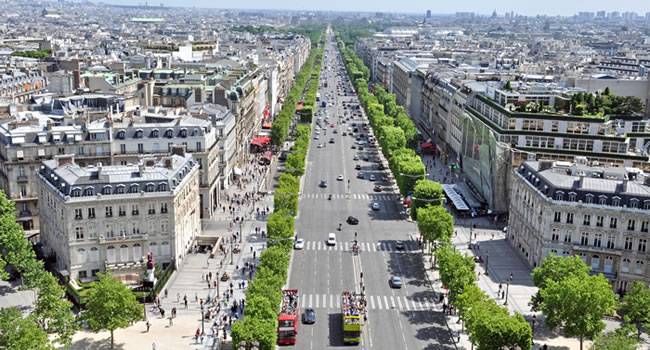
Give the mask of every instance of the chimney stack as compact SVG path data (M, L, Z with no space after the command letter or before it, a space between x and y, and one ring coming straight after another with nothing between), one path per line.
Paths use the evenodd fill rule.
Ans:
M183 145L173 145L171 148L171 154L174 154L183 157L185 157L185 146Z
M56 164L57 162L57 167L61 167L66 164L74 164L74 155L67 154L65 155L55 156Z

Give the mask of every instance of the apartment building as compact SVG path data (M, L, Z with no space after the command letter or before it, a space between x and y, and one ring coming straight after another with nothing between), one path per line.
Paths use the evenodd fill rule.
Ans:
M6 101L10 103L25 103L29 101L34 94L39 94L44 92L48 82L41 76L39 72L33 71L22 71L15 69L13 70L0 70L0 101Z
M588 165L586 158L577 158L577 162L527 161L514 170L507 240L523 259L536 268L548 254L564 256L578 255L588 265L592 267L591 273L601 273L609 279L614 291L625 292L636 281L650 282L648 251L650 216L650 177L639 169Z
M99 163L95 166L79 166L72 155L58 156L51 160L44 161L37 174L41 221L41 242L47 255L55 259L58 272L75 280L87 281L95 278L97 273L109 271L118 278L128 283L139 284L145 271L147 253L153 253L155 261L164 268L169 264L179 265L191 248L195 238L201 229L199 215L199 165L181 146L173 149L171 154L158 161L144 157L138 164L105 166Z

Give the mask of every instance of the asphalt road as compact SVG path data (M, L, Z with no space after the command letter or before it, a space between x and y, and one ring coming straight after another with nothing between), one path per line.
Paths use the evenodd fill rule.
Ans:
M312 139L307 160L307 169L300 198L300 213L296 223L297 236L306 240L304 250L294 250L288 288L299 290L301 295L300 308L311 307L316 310L316 323L312 325L299 325L297 349L320 349L343 346L339 296L344 290L360 290L360 272L363 271L363 281L368 301L368 321L362 335L362 343L357 347L367 349L453 349L453 341L441 313L432 311L434 296L426 281L422 259L417 243L408 239L408 232L415 232L415 225L405 220L398 195L389 183L380 180L390 172L377 170L378 164L362 159L367 154L371 160L379 156L379 148L367 148L367 137L362 151L351 148L356 138L342 135L352 123L368 122L360 115L362 110L355 110L357 117L337 126L340 117L346 111L351 114L350 109L343 109L341 101L358 100L352 92L333 35L329 35L320 82L326 77L329 85L326 89L321 82L319 90L322 99L326 99L329 105L316 111L329 121L326 127L323 120L318 140ZM392 275L401 277L404 286L400 289L391 289L388 282ZM356 233L362 250L357 257L350 252ZM327 247L325 243L329 232L336 233L337 247ZM348 96L340 96L336 89L339 82L348 89ZM358 225L350 225L345 222L348 216L356 216L360 221ZM397 252L394 245L396 240L405 240L405 249ZM365 175L364 179L357 178L357 163ZM381 192L373 191L375 184L383 187ZM318 187L322 179L327 181L327 187ZM371 209L374 202L379 203L379 210ZM369 175L375 175L378 181L369 181ZM318 144L327 142L326 146L319 149ZM354 155L359 155L361 160L353 161ZM337 181L337 175L343 175L343 181ZM334 138L334 143L329 143L329 138ZM342 231L337 229L342 222Z

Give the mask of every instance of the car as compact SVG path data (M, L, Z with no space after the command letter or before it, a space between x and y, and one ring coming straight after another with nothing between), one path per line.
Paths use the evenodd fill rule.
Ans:
M330 138L329 143L333 143L331 144L335 143L335 139L334 138Z
M319 187L325 188L326 186L327 188L327 181L324 179L323 178L320 182Z
M391 288L400 288L402 287L402 283L401 278L396 276L392 276L389 282Z
M329 233L327 241L327 245L331 245L332 246L336 245L336 237L335 233Z
M378 211L379 209L380 211L380 204L378 202L374 202L372 205L372 210Z
M366 178L365 177L364 173L363 172L359 172L357 175L357 178L362 179Z
M314 324L316 320L315 312L314 309L310 308L306 308L303 314L302 315L302 322L305 324Z
M337 181L343 181L344 179L344 177L341 173L339 176L338 174Z
M395 242L395 249L398 250L402 250L404 249L404 245L403 241L399 240L398 240L396 241Z
M474 256L474 262L481 263L485 262L484 261L484 260L481 255L478 255Z
M320 130L318 129L317 128L314 132L315 135L320 135Z
M381 164L378 164L378 170L385 170L385 167L383 163L379 163Z
M283 151L279 157L280 160L282 161L286 160L288 153L287 151Z
M358 146L357 150L358 148L358 150L362 150L365 148L362 146Z
M299 238L295 240L294 245L294 249L299 250L304 249L304 245L305 243L304 239L300 238Z
M355 169L356 170L360 170L361 169L361 165L360 164L356 164Z
M332 123L331 125L330 123L331 128L334 128L335 126L336 125Z
M346 220L347 223L351 225L355 225L359 224L359 219L356 217L352 216L348 216L348 218Z
M334 129L333 132L334 134L338 134L338 129Z
M370 175L369 180L371 181L375 181L376 179L375 175Z
M377 192L381 192L382 190L381 186L379 185L375 185L373 188L374 191Z
M359 156L357 155L356 154L353 158L354 161L358 161L359 160Z
M351 147L351 149L356 149L357 148L356 145L353 144Z
M367 155L363 155L362 159L365 161L369 161L369 157Z
M323 148L323 144L321 143L320 142L317 146L317 148Z
M389 180L388 176L382 176L382 181L387 182L389 182Z
M314 138L315 140L319 140L319 136L317 135L315 135Z

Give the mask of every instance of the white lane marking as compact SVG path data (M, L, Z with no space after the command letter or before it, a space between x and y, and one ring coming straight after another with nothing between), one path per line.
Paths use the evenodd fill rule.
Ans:
M400 309L402 309L402 306L399 295L398 297L396 297L399 310Z
M313 295L311 293L309 296L309 302L308 306L311 307L313 305L312 300Z
M327 308L327 295L324 294L323 297L323 308Z
M378 296L377 299L378 309L383 309L382 303L381 301L381 297Z
M392 296L390 297L391 303L391 307L394 308L395 308L395 304L394 297Z
M305 308L306 300L305 296L304 298L303 296L301 303L301 307L304 308Z
M334 308L334 296L332 295L330 295L330 308Z
M315 297L316 305L315 303L315 308L319 308L319 301L320 299L318 294L317 293Z

